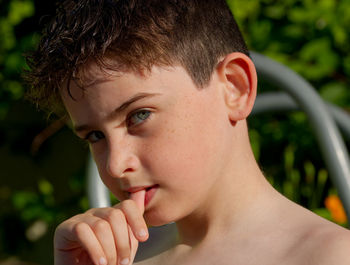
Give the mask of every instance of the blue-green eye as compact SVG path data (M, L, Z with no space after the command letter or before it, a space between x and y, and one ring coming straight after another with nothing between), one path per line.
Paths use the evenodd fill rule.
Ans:
M100 131L92 131L90 132L86 135L85 140L86 140L90 143L95 143L104 138L104 134Z
M142 110L135 112L130 115L127 119L127 125L128 127L132 127L138 125L142 123L146 120L148 119L151 114L151 111L145 110Z

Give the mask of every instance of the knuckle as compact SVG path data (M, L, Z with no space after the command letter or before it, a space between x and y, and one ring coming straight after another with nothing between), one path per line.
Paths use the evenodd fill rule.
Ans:
M94 214L92 213L96 212L97 208L92 208L88 209L85 213L86 214Z
M73 230L73 232L78 235L85 232L86 230L87 228L88 230L88 225L86 223L82 222L78 222L74 225Z
M125 257L129 257L131 252L129 244L129 242L125 241L124 242L120 242L118 243L117 241L117 244L118 256L122 258Z
M121 210L117 209L113 209L109 211L107 215L107 220L111 222L116 222L114 221L120 220L125 218L123 212Z
M98 220L93 224L93 230L98 231L102 231L108 229L110 225L109 224L108 222L102 219Z
M87 215L84 213L80 213L82 214L78 214L67 220L69 222L75 223L82 222L82 220L86 219Z

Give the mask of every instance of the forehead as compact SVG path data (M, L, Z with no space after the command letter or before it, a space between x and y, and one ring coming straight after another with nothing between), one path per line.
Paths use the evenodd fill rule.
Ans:
M108 93L103 88L113 86L113 90L125 93L129 91L131 93L136 89L151 89L157 87L165 87L169 85L168 78L176 78L177 80L182 82L191 81L189 76L184 68L180 66L153 66L150 70L144 69L135 70L116 68L117 70L111 67L109 68L103 68L95 63L91 63L80 69L78 73L74 76L71 79L60 91L62 97L64 101L70 98L74 100L81 100L92 95Z
M160 67L154 66L150 72L133 72L131 71L125 72L109 70L102 70L98 67L92 67L85 71L85 74L89 73L84 81L90 81L79 83L75 80L70 81L70 91L62 90L61 93L63 102L74 123L79 120L85 120L94 115L97 117L107 116L112 109L125 102L135 95L142 93L152 93L161 94L167 96L168 100L176 101L180 94L184 95L192 91L191 86L196 90L197 88L194 84L184 68L178 66L166 67Z
M128 74L132 74L136 76L143 77L147 77L151 75L156 69L164 69L173 70L173 68L181 67L181 63L174 61L165 63L160 61L154 64L143 64L141 60L139 65L134 64L130 64L130 65L120 62L116 56L110 53L109 55L99 59L93 58L88 59L86 63L78 67L73 71L71 80L79 86L83 87L87 87L96 83L103 82L111 77L121 75Z

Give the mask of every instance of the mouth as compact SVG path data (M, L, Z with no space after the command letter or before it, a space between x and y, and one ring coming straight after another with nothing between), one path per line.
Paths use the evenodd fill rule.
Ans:
M156 192L157 192L159 185L154 185L152 186L147 188L146 190L145 201L144 203L145 207L147 206L152 199Z
M133 187L126 190L126 192L127 192L129 199L131 194L139 191L144 190L146 191L145 198L145 200L144 205L146 206L151 200L155 194L159 186L158 184L154 184L156 185L148 186L143 186Z
M126 190L126 192L130 195L131 193L135 193L142 190L145 190L146 192L156 186L158 185L153 185L151 186L138 186L132 187Z

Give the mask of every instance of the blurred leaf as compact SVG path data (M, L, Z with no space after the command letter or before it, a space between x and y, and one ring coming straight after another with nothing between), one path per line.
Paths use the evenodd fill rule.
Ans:
M322 170L319 170L318 175L318 186L317 184L318 189L319 189L323 188L326 183L326 182L328 178L328 171L324 169L320 169Z
M305 113L301 111L297 111L299 112L295 112L290 115L290 116L293 121L294 122L298 124L305 124L307 121L307 117Z
M336 24L331 27L333 34L335 42L340 48L344 45L345 45L348 39L348 33L346 29L340 25L338 25Z
M228 5L233 12L237 20L240 21L248 18L254 20L259 13L260 9L260 6L259 1L255 1L249 0L250 1L242 0L229 0L227 1Z
M4 91L7 91L10 99L14 100L18 100L19 99L23 96L24 92L24 90L21 83L17 81L8 80L3 82L3 87Z
M89 202L87 197L84 197L80 199L79 203L81 210L82 208L84 212L85 211L89 209Z
M293 169L291 172L291 180L295 188L296 187L299 185L300 181L301 178L300 173L297 169Z
M304 167L306 176L306 183L310 184L314 183L315 179L315 168L313 164L309 161L307 161L304 163Z
M302 186L300 191L303 197L310 198L312 197L313 191L313 190L310 185L304 185L306 186Z
M13 27L9 22L7 19L3 18L0 17L0 32L1 36L0 49L0 53L3 49L5 51L10 49L14 47L16 42L15 35L14 37Z
M346 87L346 85L342 83L338 82L332 82L323 86L320 90L320 94L322 98L329 102L333 103L337 105L345 105L349 97L349 92L350 86Z
M295 159L294 152L295 148L291 145L288 145L284 152L284 156L285 166L286 172L290 172L292 169L294 165L294 157Z
M269 37L271 33L272 28L272 24L271 21L267 20L263 20L257 22L253 24L251 24L251 38L253 42L257 47L258 50L264 49L268 43L270 39Z
M265 9L265 13L267 17L274 19L280 19L284 17L285 15L285 10L284 6L275 4L277 5L266 6L268 7Z
M8 112L9 107L9 103L7 102L0 102L0 122L2 119L3 121L6 116ZM0 89L1 91L1 87Z
M53 187L51 183L44 179L41 179L38 184L39 189L42 194L47 195L52 195L53 191Z
M321 78L329 75L335 71L337 66L338 66L339 60L338 56L332 51L331 47L330 40L326 38L322 38L320 39L316 39L309 42L301 49L300 53L300 57L304 62L300 69L296 69L307 78L312 80Z
M294 188L292 183L287 181L286 180L283 184L283 193L288 199L293 200L294 198Z
M348 81L350 77L350 55L348 55L344 58L343 63L345 73L348 77ZM349 83L348 86L349 88Z
M12 0L10 3L9 9L9 13L8 17L9 21L12 25L16 25L21 22L24 18L32 16L34 13L34 5L32 1L18 0Z
M38 200L38 195L33 192L24 191L20 191L13 194L13 203L15 207L16 208L20 210L24 209L29 204L36 203Z
M303 37L305 30L303 26L302 25L294 24L289 24L291 25L286 25L283 29L283 33L288 37L295 38L299 38Z
M259 160L260 154L260 137L259 133L255 130L249 130L249 133L252 149L256 160Z
M296 24L303 24L307 22L312 21L312 16L310 16L309 10L303 8L297 7L296 7L292 9L288 15L288 17L290 20L292 22Z
M17 52L9 53L5 58L4 66L5 66L7 72L10 73L12 72L21 73L22 69L21 69L25 62L24 59L23 55L18 51Z
M326 210L328 209L323 208L319 208L317 209L313 209L313 212L322 217L328 220L332 220L332 219L330 211Z

